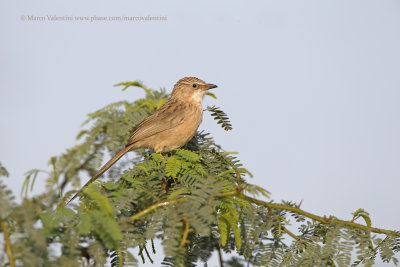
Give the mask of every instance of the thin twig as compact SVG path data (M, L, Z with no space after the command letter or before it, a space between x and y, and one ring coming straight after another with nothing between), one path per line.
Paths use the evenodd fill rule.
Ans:
M283 228L284 232L285 232L294 239L297 240L299 240L299 237L298 237L286 228L287 227L281 226Z
M12 252L8 229L6 224L4 220L0 219L0 222L3 233L5 244L5 249L8 256L9 262L10 267L15 267L15 263Z
M189 228L189 224L185 216L184 218L183 216L182 221L183 219L185 229L184 230L181 243L180 244L179 248L181 248L187 243L187 239L189 232L191 232L194 230Z
M156 203L138 213L130 217L134 220L146 215L159 207L166 206L171 204L175 204L179 202L183 201L187 199L187 197L181 197L183 198L174 199Z
M268 209L267 213L265 217L265 220L269 220L268 219L271 212L271 208L268 207Z
M224 265L222 255L221 249L219 245L217 245L218 258L219 258L220 267L224 267Z
M154 262L150 256L149 252L148 251L146 246L144 246L144 249L151 263L153 264Z

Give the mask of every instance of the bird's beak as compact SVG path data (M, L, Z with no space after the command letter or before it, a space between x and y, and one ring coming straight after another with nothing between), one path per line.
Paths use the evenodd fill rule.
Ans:
M217 88L219 86L212 84L207 84L206 86L207 90L214 88Z

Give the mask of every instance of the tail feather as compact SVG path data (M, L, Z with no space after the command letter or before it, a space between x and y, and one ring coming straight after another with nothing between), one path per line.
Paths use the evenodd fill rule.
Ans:
M132 145L130 146L128 146L122 149L112 158L90 179L72 198L68 201L66 205L67 205L76 198L81 191L87 186L93 182L98 178L106 171L117 161L125 154L132 149Z

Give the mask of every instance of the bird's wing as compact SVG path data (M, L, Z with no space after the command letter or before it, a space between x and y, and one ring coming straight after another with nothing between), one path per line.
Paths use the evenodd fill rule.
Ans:
M168 101L160 108L154 113L142 122L130 137L126 145L126 147L136 142L153 135L166 130L176 127L184 121L186 112L186 105L177 100Z

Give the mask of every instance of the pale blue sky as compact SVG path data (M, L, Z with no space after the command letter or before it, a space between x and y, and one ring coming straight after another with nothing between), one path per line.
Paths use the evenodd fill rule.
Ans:
M153 88L166 87L169 92L177 80L185 76L195 76L220 86L215 90L218 100L207 98L204 104L220 106L231 118L234 130L226 133L206 114L200 129L211 132L219 144L229 151L238 151L241 160L255 176L251 181L271 191L273 200L303 201L302 208L313 213L339 216L343 219L351 219L351 213L361 207L371 213L373 226L400 230L400 216L398 210L400 178L400 2L392 0L278 1L203 1L199 2L177 1L76 1L22 1L0 0L0 160L11 174L6 183L18 194L26 171L32 168L48 169L47 162L51 156L59 154L76 143L74 139L88 113L116 100L134 100L144 95L140 90L121 91L111 86L122 81L140 79ZM124 22L78 22L26 21L31 16L166 16L168 21ZM38 181L35 192L40 192L44 184Z

